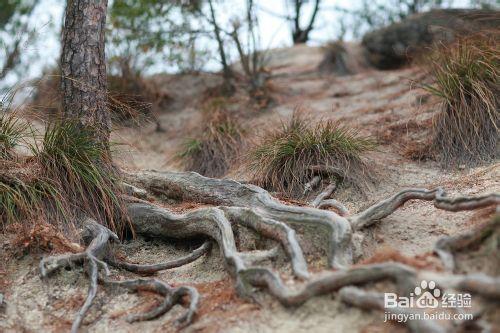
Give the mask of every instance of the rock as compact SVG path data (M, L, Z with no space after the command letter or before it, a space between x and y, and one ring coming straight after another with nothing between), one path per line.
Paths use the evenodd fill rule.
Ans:
M407 64L420 50L437 42L450 43L457 37L488 29L497 29L500 24L500 11L492 10L460 9L440 9L414 15L402 21L368 33L364 36L362 42L367 60L375 67L381 69L395 69Z

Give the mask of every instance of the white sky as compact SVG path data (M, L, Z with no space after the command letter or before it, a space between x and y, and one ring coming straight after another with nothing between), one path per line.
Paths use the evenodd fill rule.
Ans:
M23 81L38 77L44 69L55 65L59 56L60 49L59 40L60 36L59 32L62 22L65 0L38 0L41 2L33 16L33 26L38 33L38 38L36 43L25 46L23 54L28 72L23 75ZM266 49L292 45L289 22L267 13L266 11L282 14L287 14L285 0L255 0L256 6L265 8L265 10L258 10L258 16L260 27L261 48ZM313 31L310 36L312 45L317 45L336 38L339 32L339 13L330 9L339 6L345 8L353 8L360 5L360 1L352 0L322 0L321 5L322 10L319 14ZM221 22L226 21L235 13L240 14L244 12L244 0L225 1L224 9L217 11ZM3 83L12 85L19 81L16 74L11 74ZM453 0L454 7L466 4L468 0ZM304 19L308 21L312 3L306 7Z
M60 36L59 31L62 21L65 1L59 0L41 0L33 16L33 26L39 34L36 43L26 45L23 52L28 71L22 78L26 80L38 77L44 69L55 65L59 56L60 50L59 40ZM265 49L292 45L289 24L284 20L260 10L258 16L260 25L261 47ZM317 29L311 33L312 45L335 38L338 27L335 23L337 14L330 10L323 10L318 17L316 25ZM235 13L240 14L244 9L245 0L232 0L225 3L223 10L217 11L221 22L225 21ZM256 4L272 12L280 14L286 14L285 0L257 0ZM342 0L322 0L322 7L332 7L336 5L348 8L352 7L354 2ZM17 75L13 73L5 79L4 83L13 84L18 80ZM308 19L312 5L307 5L304 17Z

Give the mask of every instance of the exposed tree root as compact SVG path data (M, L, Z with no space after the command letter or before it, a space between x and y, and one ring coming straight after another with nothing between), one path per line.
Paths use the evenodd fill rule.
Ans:
M181 215L176 215L163 208L150 203L133 203L129 205L129 214L138 234L152 234L168 237L190 237L204 235L214 238L220 244L222 252L236 279L240 291L244 295L250 294L249 286L263 286L284 305L299 305L314 296L333 291L347 285L371 282L382 279L396 280L400 290L408 292L416 285L416 273L407 266L395 264L382 264L331 272L311 277L298 287L290 289L275 272L269 269L252 267L246 264L236 249L229 221L243 223L268 237L270 231L256 228L265 221L265 211L268 207L262 204L262 200L260 206L254 208L230 207L216 207L204 208ZM473 209L496 203L496 195L470 198L447 199L441 190L414 189L401 192L391 198L369 208L365 211L348 219L352 222L358 222L358 227L373 223L382 215L387 216L408 200L417 198L427 200L436 200L435 206L446 210ZM196 180L196 184L202 184L205 180L222 186L213 188L212 196L216 193L226 193L227 181L217 181L206 178ZM182 186L175 180L170 179L169 188L181 189L187 187L186 178L198 176L191 174L182 174L181 179ZM235 192L241 196L233 202L243 205L248 203L241 197L246 191ZM279 215L273 215L289 222L289 209ZM316 209L302 209L301 214L318 213ZM301 250L291 253L292 262L299 254L302 259ZM154 183L157 188L162 186L161 175ZM270 237L279 240L286 250L287 245L282 238ZM235 186L244 186L243 190L254 190L237 182ZM220 202L228 202L222 196ZM260 195L265 191L257 188ZM215 230L222 225L224 230ZM288 209L300 207L284 206ZM292 210L292 217L297 210ZM194 219L198 223L193 226ZM296 276L300 276L295 269ZM272 205L277 205L275 200ZM307 220L308 216L302 217ZM238 262L239 266L233 265Z
M210 250L211 246L211 241L205 241L201 246L188 255L168 262L156 264L135 264L117 260L113 258L109 257L105 261L112 266L132 272L142 274L153 274L159 271L164 270L170 269L182 266L192 262L199 258Z
M92 304L97 292L98 277L99 267L103 268L108 276L109 270L106 264L101 259L106 253L109 239L118 240L118 236L105 227L92 220L87 220L85 223L87 235L83 237L93 237L86 250L80 253L55 256L43 258L40 263L40 271L42 278L46 278L51 273L60 268L76 264L81 264L86 263L90 282L87 297L84 304L73 321L71 332L77 332L85 315Z
M483 274L459 275L450 275L433 272L422 271L417 273L418 280L434 281L439 286L441 290L455 290L470 293L497 302L500 300L500 278L495 278L487 276ZM420 313L422 318L424 318L422 309L413 307L409 308L398 307L388 308L384 308L384 294L374 292L366 291L356 287L346 286L339 291L339 295L341 300L348 304L365 309L371 309L399 315L414 315ZM438 333L445 332L456 332L457 328L451 330L441 325L438 321L417 319L418 320L407 320L405 323L411 332L420 333L434 332ZM461 310L455 309L451 308L451 310Z
M384 294L380 293L365 291L359 288L350 286L342 288L339 292L340 299L344 302L350 305L364 309L371 310L376 310L397 315L408 315L416 313L415 309L399 308L401 307L391 308L384 308ZM442 333L446 332L446 329L433 320L408 320L406 324L412 333Z
M347 207L340 202L334 199L324 199L316 208L323 209L331 207L335 209L338 213L340 216L345 217L349 215L350 213Z
M193 172L178 173L174 172L164 172L145 171L129 175L130 181L147 190L157 196L209 204L236 207L243 207L252 209L257 214L263 217L278 221L285 221L289 225L298 225L322 228L328 237L327 251L329 266L335 268L344 268L352 264L351 235L351 225L347 219L333 212L307 207L290 206L282 203L271 196L268 192L261 188L250 184L242 184L232 180L207 178Z
M326 271L320 274L313 276L305 282L295 287L288 287L276 273L266 268L250 268L242 272L243 279L247 284L247 288L250 286L256 286L263 287L281 303L286 306L294 306L301 305L312 297L329 293L336 291L345 286L352 285L363 284L387 279L395 281L401 293L406 294L415 286L414 278L415 274L414 270L410 267L394 263L385 263L355 267L347 270L331 271Z
M329 197L330 197L337 187L337 184L335 183L331 183L310 203L311 206L317 208L320 206L323 201Z
M134 280L116 281L104 280L105 284L108 285L122 287L134 291L145 290L157 293L165 297L164 301L159 306L148 312L139 314L132 314L127 317L127 321L131 323L138 321L142 321L154 319L166 313L176 304L178 304L183 296L189 296L190 300L190 304L188 310L180 317L176 319L176 322L182 326L191 323L195 314L196 313L199 301L199 294L195 288L187 286L172 287L165 283L156 279L136 279Z
M500 212L497 211L496 216L488 222L481 225L473 229L454 236L447 236L439 239L435 246L434 252L439 256L447 270L453 271L455 267L455 262L453 253L475 245L481 242L488 237L498 229L500 228Z
M432 280L443 289L452 289L478 295L486 299L496 301L500 301L500 277L493 277L483 274L456 275L439 273L427 271L419 272L419 278L422 280Z
M348 286L365 284L382 280L389 280L395 283L400 294L409 294L421 279L431 279L441 286L469 292L494 300L500 300L500 279L481 275L453 275L417 270L405 265L391 262L352 267L353 230L360 234L362 229L393 213L406 202L413 199L433 201L435 207L449 211L470 210L500 204L500 195L494 194L472 197L448 198L442 189L408 189L380 202L357 214L350 215L344 205L325 199L334 191L334 186L329 186L314 202L315 206L332 205L339 210L339 214L312 207L302 207L287 205L270 196L268 192L256 186L225 180L207 178L195 173L149 172L129 175L129 181L135 185L129 187L129 194L142 198L152 196L177 199L214 205L178 214L174 213L156 204L140 199L126 198L128 214L136 233L152 237L185 239L201 237L209 237L218 244L228 270L235 279L237 292L244 297L253 298L255 287L264 288L286 307L299 305L316 296L333 292ZM194 288L186 287L173 288L160 281L151 279L141 279L126 281L112 281L98 276L99 269L108 272L106 263L138 273L151 273L160 270L179 266L195 260L208 251L209 241L187 256L171 262L153 265L138 265L112 260L106 242L117 237L104 227L89 223L92 239L85 252L74 254L47 258L41 261L42 276L71 263L78 264L87 263L91 283L88 297L73 326L74 331L78 328L95 295L98 280L104 284L124 287L134 291L144 289L156 292L166 297L161 305L150 312L129 317L129 321L146 320L154 318L166 312L185 295L189 295L191 302L189 309L179 320L185 324L191 321L198 305L198 293ZM240 252L237 247L232 227L237 224L251 229L257 233L279 243L291 261L293 275L303 281L290 285L273 269L255 266L257 262L271 258L277 254L276 249ZM319 227L327 232L328 239L327 249L329 266L338 270L332 271L328 270L312 275L308 272L307 263L292 225ZM344 289L343 298L352 304L380 309L379 301L372 295L356 289ZM417 324L414 329L420 331L439 330L431 324ZM144 186L148 194L139 188Z
M155 279L142 279L119 281L110 280L106 277L110 274L107 264L104 261L109 254L108 241L113 240L118 241L118 236L105 227L92 220L86 220L84 224L85 228L84 238L91 239L85 251L80 253L47 257L42 259L40 263L40 270L42 278L46 278L50 274L59 269L65 267L72 265L79 265L86 264L90 282L88 293L84 304L73 321L71 332L77 332L96 295L99 281L106 285L123 287L133 291L142 290L147 290L155 292L165 297L164 301L160 306L149 312L142 314L130 315L127 320L130 322L153 319L165 313L185 295L190 296L190 305L188 311L176 321L182 324L187 324L191 322L196 311L199 299L198 291L191 287L171 287L163 282ZM102 269L105 273L105 277L99 277L99 271ZM205 251L205 243L201 252Z
M321 177L319 176L314 176L311 180L304 185L304 190L303 195L305 195L312 191L313 190L318 187L321 181Z
M448 198L445 192L442 188L438 188L430 190L426 189L419 189L417 188L404 190L387 199L375 204L367 209L355 215L349 217L349 221L351 222L353 229L357 230L370 225L388 216L393 213L407 201L417 199L427 201L433 201L436 208L453 212L469 210L473 210L493 205L500 205L500 194L495 193L473 197L462 196L454 198Z

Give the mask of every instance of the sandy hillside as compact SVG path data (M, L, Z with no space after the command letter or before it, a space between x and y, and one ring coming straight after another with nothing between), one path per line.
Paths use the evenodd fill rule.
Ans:
M272 79L274 103L265 110L254 111L241 117L254 139L260 131L290 117L296 107L302 107L314 120L334 119L376 138L380 145L377 151L370 156L378 181L365 196L348 189L335 193L335 198L355 212L403 188L444 186L450 194L477 194L500 191L500 163L469 169L444 171L433 161L418 162L410 159L412 148L421 144L429 125L429 120L438 107L438 103L412 82L423 78L423 71L416 66L394 71L361 70L356 74L342 77L318 72L317 67L323 56L320 48L300 46L272 51L268 69L273 73ZM226 272L218 249L213 249L209 255L183 267L159 273L155 277L174 284L189 283L197 286L203 298L198 319L183 332L371 332L406 331L405 327L383 322L383 314L359 310L342 304L334 295L318 297L295 309L286 309L263 292L258 294L259 305L239 298L235 295L231 278ZM5 278L7 307L0 315L0 331L66 331L70 326L74 314L84 300L88 282L79 269L59 273L47 281L40 281L37 267L39 255L12 259L0 269L0 278ZM131 170L145 169L174 170L178 167L172 158L184 138L193 135L201 118L201 99L207 86L214 86L220 81L215 75L202 74L178 76L158 76L152 79L173 95L173 103L158 116L166 132L155 132L153 124L119 129L112 136L120 144L116 157L122 167ZM438 260L430 254L437 239L466 229L481 219L484 212L451 213L437 210L429 203L412 202L365 232L358 260L365 260L378 251L388 251L392 248L429 266L439 266ZM151 294L128 294L100 289L95 303L84 322L84 330L91 332L152 332L175 331L172 321L181 311L179 307L156 320L131 324L124 320L127 311L143 311L159 301ZM157 240L147 241L140 239L122 244L121 249L131 262L152 263L175 258L192 250L186 243L165 243ZM459 257L459 270L467 272L480 270L492 274L500 274L499 256L484 256L479 252ZM313 271L324 267L324 259L317 256L324 250L312 244L310 233L299 229L300 238ZM288 273L289 268L282 252L276 264ZM251 238L240 240L243 247L252 248L258 240ZM230 175L245 181L246 175L234 169ZM112 271L114 276L128 276L124 272ZM359 55L354 45L351 51L354 57Z

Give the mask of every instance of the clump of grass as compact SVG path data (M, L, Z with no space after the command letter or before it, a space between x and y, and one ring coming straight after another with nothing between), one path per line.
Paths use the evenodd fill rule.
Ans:
M348 68L347 61L348 56L346 47L344 42L340 41L336 41L327 43L323 48L324 55L322 60L318 67L321 72L334 73L338 75L347 75L352 74L352 70Z
M11 225L15 223L19 223L25 225L27 220L31 224L35 221L47 220L55 224L62 221L61 217L68 216L68 208L65 200L62 196L56 183L44 175L40 167L34 159L4 159L0 158L0 208L0 231L7 225Z
M296 197L303 193L304 186L320 170L334 170L338 177L351 184L361 189L371 177L371 173L364 160L363 154L375 148L375 143L369 138L361 136L354 130L341 125L336 122L328 121L315 124L296 111L288 123L283 123L279 129L268 132L257 146L249 152L247 159L247 167L257 185L280 192L289 197Z
M127 125L134 125L144 120L155 120L156 113L167 108L172 98L158 85L145 79L138 73L129 68L120 68L117 75L108 74L107 79L108 88L107 97L107 107L110 113L112 119L116 124ZM61 73L55 69L48 72L35 84L33 96L29 106L37 115L49 120L58 119L63 115L62 98L60 88Z
M55 229L75 240L77 226L81 216L92 217L101 223L118 232L122 232L126 226L124 222L128 222L120 197L119 175L110 162L108 148L97 142L93 132L70 121L57 121L48 126L40 143L31 131L27 131L29 125L12 114L4 114L0 119L0 194L0 230L5 231L7 226L20 225L27 228L42 224L51 224ZM13 149L22 139L30 139L36 143L27 145L32 149L32 156L24 156Z
M11 159L13 156L13 150L25 136L28 129L28 124L24 122L11 113L6 113L0 109L0 159Z
M494 159L497 154L497 146L500 123L500 54L498 46L498 32L494 36L485 34L459 40L455 44L448 46L440 46L435 49L429 64L431 73L436 81L433 85L425 85L424 89L441 98L443 102L441 110L434 119L432 150L443 166L450 167L461 165L471 166Z
M117 222L123 219L122 203L120 199L119 177L116 170L109 160L109 154L107 148L95 141L94 133L89 129L83 128L73 121L57 121L48 126L43 138L43 146L34 148L34 153L46 176L56 183L61 194L70 206L75 217L81 214L92 217L112 230L122 232L124 226Z
M205 124L197 137L186 139L181 149L177 154L177 158L181 161L185 169L190 171L194 171L209 177L220 177L226 174L232 163L236 158L243 144L243 131L239 123L229 111L221 109L220 100L216 100L208 112L208 109L204 118Z

